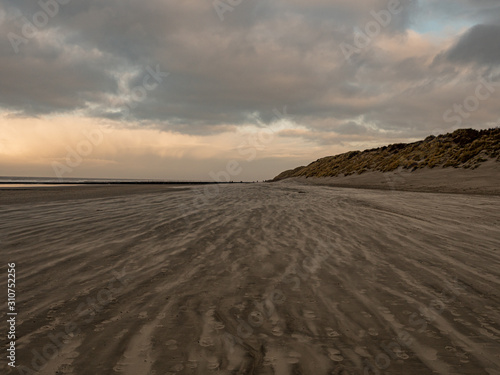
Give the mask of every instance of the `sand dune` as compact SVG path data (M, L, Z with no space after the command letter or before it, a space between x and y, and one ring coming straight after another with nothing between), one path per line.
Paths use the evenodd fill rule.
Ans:
M349 189L301 185L290 183L224 185L201 206L204 186L175 191L170 188L113 197L95 194L87 199L57 201L39 199L0 206L1 263L17 262L18 313L17 369L8 368L4 356L0 360L1 373L80 374L348 374L500 374L500 197Z

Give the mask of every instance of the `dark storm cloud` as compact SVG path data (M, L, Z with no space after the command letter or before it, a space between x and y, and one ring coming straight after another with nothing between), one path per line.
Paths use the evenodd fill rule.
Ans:
M72 1L58 7L58 11L36 35L20 46L17 54L7 36L11 33L22 35L23 16L30 22L41 9L39 2L0 0L0 7L6 15L0 23L0 106L21 111L26 115L81 110L90 116L138 121L141 126L163 127L191 134L214 133L247 122L266 123L273 121L273 109L287 106L295 121L318 131L361 132L366 128L339 124L354 124L353 119L360 118L384 130L408 134L431 128L442 119L442 113L450 103L442 98L442 86L461 77L457 63L473 61L488 64L498 63L498 26L483 25L473 28L460 39L450 51L441 51L442 58L431 64L433 56L423 47L410 56L391 52L378 45L379 41L399 37L404 48L406 32L414 26L423 10L473 19L485 23L499 8L496 1L402 0L387 26L383 24L367 45L347 61L340 47L343 42L353 44L357 30L363 31L376 14L384 14L393 0L296 0L262 1L244 0L223 15L223 22L210 1L138 1L104 0ZM147 91L147 98L135 103L130 99L134 89L141 86L148 68L157 67L171 74L153 90ZM125 118L121 115L132 102L133 107Z
M476 62L482 64L500 64L500 25L476 25L468 31L448 53L447 56L449 60L457 62Z
M64 56L58 52L54 57L46 57L42 59L36 56L29 55L22 57L1 58L0 63L0 71L8 71L9 73L0 75L0 105L10 109L23 112L26 116L47 113L71 111L86 108L88 103L106 101L105 93L116 91L116 82L105 69L99 69L104 67L93 63L87 59L79 60Z

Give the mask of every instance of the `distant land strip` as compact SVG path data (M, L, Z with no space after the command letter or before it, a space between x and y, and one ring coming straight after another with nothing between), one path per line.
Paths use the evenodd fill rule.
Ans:
M224 181L192 181L188 182L166 181L96 181L77 181L79 182L71 181L24 181L0 181L0 185L15 185L19 184L32 185L30 184L37 185L195 185L218 184L243 183L250 183L241 181L237 182L231 181L226 182Z

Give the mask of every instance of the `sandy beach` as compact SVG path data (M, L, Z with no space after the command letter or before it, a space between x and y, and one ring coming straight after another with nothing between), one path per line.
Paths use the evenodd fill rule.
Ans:
M121 374L126 375L209 374L500 374L500 196L338 188L287 181L280 183L184 187L156 186L72 187L0 191L0 231L2 267L13 261L16 265L17 320L16 369L9 367L4 354L0 359L1 374Z
M426 168L414 171L400 168L394 171L388 172L368 171L361 174L356 173L348 176L328 177L317 178L313 177L295 177L282 181L282 183L290 182L311 185L316 185L337 187L385 190L411 191L418 192L443 193L486 195L495 195L500 196L500 163L493 159L484 163L476 169L455 168L451 167L445 168L437 167L432 169Z

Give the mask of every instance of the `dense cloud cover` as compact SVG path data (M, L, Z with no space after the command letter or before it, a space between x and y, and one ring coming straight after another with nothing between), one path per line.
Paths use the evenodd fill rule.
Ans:
M157 129L189 135L202 136L237 131L238 127L264 127L276 120L272 110L286 106L293 126L279 131L280 136L320 145L348 144L365 138L382 143L395 139L410 139L465 126L478 128L494 126L500 116L498 112L500 57L500 3L495 0L232 0L150 0L146 1L122 0L50 0L32 1L0 0L0 110L12 117L37 118L41 116L65 115L114 120L119 127ZM489 85L476 103L467 98L475 95L483 81Z

